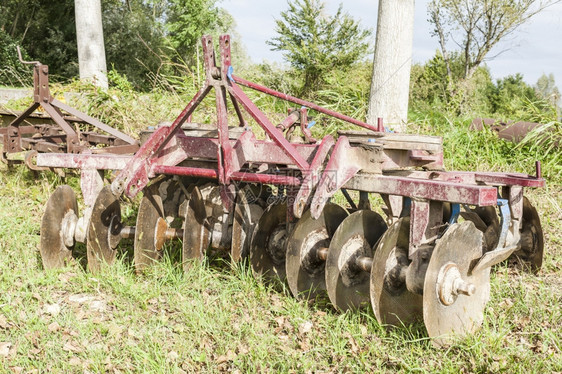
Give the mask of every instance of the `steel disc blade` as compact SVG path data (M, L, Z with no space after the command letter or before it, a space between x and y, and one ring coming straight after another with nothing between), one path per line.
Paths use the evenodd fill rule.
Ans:
M449 226L445 234L436 242L428 267L424 283L423 304L423 312L424 322L429 335L436 345L445 345L450 343L455 335L461 337L476 331L482 323L484 307L489 299L490 289L489 277L490 271L489 267L475 273L470 272L471 267L482 255L482 247L483 235L472 222L466 221ZM456 273L466 283L474 286L473 294L469 296L452 292L453 286L458 278L452 277Z
M488 206L486 207L478 207L470 209L470 211L460 213L463 218L474 223L477 229L483 232L484 236L483 247L483 252L487 252L495 249L498 243L501 229L499 219L495 207Z
M46 269L56 268L64 266L66 260L71 256L73 247L66 247L63 237L63 221L71 215L78 216L78 209L76 197L74 191L67 185L62 185L57 188L50 197L46 205L45 212L42 218L40 232L40 250L43 266Z
M523 203L523 212L521 228L521 249L515 252L511 257L518 261L522 266L524 268L529 270L534 273L538 272L542 266L544 251L544 236L541 223L540 218L536 209L525 196L524 198Z
M373 257L373 247L388 228L385 221L379 214L368 210L360 210L346 217L336 231L330 243L325 271L327 291L331 302L337 309L344 310L361 308L368 305L370 299L369 284L369 274L358 267L355 260L360 257Z
M400 277L401 270L405 270L411 262L408 258L410 225L410 217L403 217L393 224L384 234L377 245L374 255L370 278L370 287L371 303L377 319L380 323L395 326L407 325L423 318L423 297L409 291L406 287L405 279Z
M103 187L95 201L89 223L87 235L87 249L88 269L93 272L99 271L103 264L111 264L115 261L116 252L111 243L119 243L110 236L118 236L121 225L121 217L119 200L113 194L111 190L111 185Z
M143 271L155 261L159 259L161 255L160 248L157 248L157 243L156 236L158 224L165 220L165 216L162 198L158 192L158 185L153 185L143 190L143 196L140 203L137 216L134 243L134 260L135 270L139 272Z
M166 240L165 233L179 213L179 206L186 198L184 190L176 180L171 178L167 178L151 185L144 189L137 216L134 246L134 263L136 271L140 272L161 258L163 246Z
M203 260L206 251L210 244L210 226L207 217L207 212L204 199L202 195L200 187L195 186L191 193L187 206L183 229L183 265L184 271L188 271L191 265L191 259Z
M263 213L261 206L253 202L248 198L246 189L242 189L237 192L236 204L234 209L234 213L232 229L231 260L235 262L246 259L249 255L250 251L250 245L253 231Z
M334 204L327 204L318 219L313 219L310 210L306 211L296 224L287 242L286 262L287 280L292 293L296 298L313 299L326 291L325 276L325 261L318 257L318 250L322 248L328 248L331 240L337 228L348 215L346 209Z
M285 281L286 275L285 263L286 251L286 241L288 236L286 223L287 207L287 203L279 203L281 204L271 205L266 209L255 227L250 247L250 261L253 273L257 277L263 277L267 280L277 278Z

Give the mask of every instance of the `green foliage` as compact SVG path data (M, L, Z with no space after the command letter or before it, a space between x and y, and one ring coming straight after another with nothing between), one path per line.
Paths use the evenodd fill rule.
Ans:
M551 72L549 75L543 74L539 78L534 88L538 96L542 99L547 101L554 106L559 105L560 100L561 96L559 89L556 85L554 76Z
M74 0L28 0L20 1L10 0L3 3L0 9L0 23L8 35L26 50L33 60L39 60L43 63L49 65L50 71L54 79L57 75L63 77L70 77L78 75L76 36L74 20Z
M275 50L284 51L284 59L302 74L302 85L299 90L299 94L303 96L312 96L314 92L325 87L328 73L332 70L348 70L355 63L366 55L369 47L367 39L371 34L370 30L364 29L344 11L341 4L334 16L326 15L324 2L317 0L295 0L288 2L289 9L281 13L281 19L276 20L276 31L278 36L266 42Z
M108 66L112 66L119 73L127 76L128 80L138 89L146 90L153 87L147 76L152 72L156 72L162 64L162 58L165 54L164 30L159 21L163 14L163 10L151 2L136 0L124 2L120 0L103 0L102 4L103 14L104 41Z
M232 17L225 11L217 7L218 0L102 0L102 14L107 64L121 74L125 74L136 89L147 90L152 88L157 82L161 75L176 75L183 69L177 69L177 63L184 64L190 68L196 63L196 42L203 34L226 32L233 24ZM0 31L9 37L11 41L5 41L5 36L1 36L0 50L9 51L14 43L22 46L34 60L39 60L44 64L49 65L52 80L73 78L78 75L78 62L74 8L74 0L5 0L0 6ZM0 76L0 84L6 79Z
M488 88L492 84L488 69L479 67L470 79L463 79L464 63L462 55L455 53L450 56L449 65L452 74L448 75L446 61L438 50L435 56L425 64L416 64L412 66L410 96L410 105L415 109L420 109L438 108L449 113L461 114L476 113L480 114L489 112Z
M31 77L29 73L29 67L20 63L17 54L17 47L18 43L11 36L0 29L0 85L17 85L15 86L29 85L31 81ZM22 56L26 61L29 57L26 51L22 50Z
M167 18L165 26L169 34L170 43L183 58L193 59L196 52L196 48L203 34L215 32L220 33L231 29L233 22L232 17L225 11L217 6L217 0L167 0L168 4L167 9Z
M498 79L495 85L491 85L488 92L488 96L490 100L491 108L491 112L504 116L511 119L515 115L516 115L525 104L529 102L536 102L540 100L534 89L523 81L523 76L518 73L517 74Z

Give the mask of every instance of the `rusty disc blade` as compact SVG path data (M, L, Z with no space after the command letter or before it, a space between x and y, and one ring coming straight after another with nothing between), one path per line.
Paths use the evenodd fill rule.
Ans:
M78 209L76 197L74 191L67 185L62 185L57 188L50 197L46 205L45 212L42 218L40 232L40 250L43 266L46 269L58 268L64 266L66 260L71 256L73 247L66 247L63 238L63 221L71 215L78 216Z
M473 222L477 229L484 233L483 248L483 253L490 251L495 249L498 243L501 229L499 219L495 207L488 206L486 207L478 207L472 208L468 211L461 212L460 215L466 220Z
M196 186L191 193L188 201L183 229L183 267L186 272L190 269L192 259L203 261L206 252L210 244L210 226L207 217L207 212L204 199L202 195L200 187Z
M287 214L287 204L284 202L279 204L271 205L266 209L255 227L250 247L250 262L254 276L258 277L262 277L266 280L278 278L284 281L286 278L285 259L286 255L286 242L288 237L286 220Z
M313 220L310 210L306 211L296 224L287 242L286 262L287 280L291 291L296 298L309 299L314 299L319 295L325 293L326 289L325 276L325 259L319 258L318 249L329 248L330 242L337 228L348 215L345 209L335 204L327 204L319 218Z
M151 185L143 191L143 196L140 203L137 216L134 243L134 264L136 272L142 272L154 262L160 258L161 253L157 247L157 231L158 223L165 221L165 217L162 198L158 192L158 185Z
M134 246L134 263L136 272L141 272L145 270L152 264L161 258L163 246L166 240L165 234L170 225L179 214L179 206L185 199L185 193L177 181L171 178L167 178L151 185L144 190L137 215Z
M490 267L485 268L475 273L470 272L472 266L482 255L482 247L483 235L472 222L466 221L451 225L442 237L437 241L432 253L424 282L423 305L423 315L426 328L435 345L440 346L450 344L456 336L462 337L474 332L479 328L483 320L483 312L490 295L490 285L489 281ZM459 278L467 285L475 286L470 296L460 293L456 293L454 286Z
M113 194L111 190L111 185L106 185L100 192L97 197L93 207L88 228L86 245L87 249L88 269L93 272L99 271L103 264L113 264L116 254L115 248L119 240L115 240L114 236L118 236L121 226L121 216L119 200Z
M543 260L544 250L544 236L541 223L540 218L536 209L525 196L524 198L523 203L523 211L521 229L521 248L512 255L511 258L516 260L523 268L536 274L541 269Z
M380 323L395 326L406 325L423 318L423 297L409 291L406 287L405 278L400 275L410 264L408 257L410 226L410 217L403 217L393 224L385 233L380 240L375 250L370 277L370 287L371 303L377 319Z
M257 203L253 202L248 198L246 189L244 188L237 191L236 204L234 210L234 214L232 228L231 259L234 263L248 258L250 251L250 245L253 231L263 213L263 209Z
M385 221L379 214L369 210L360 210L348 216L339 226L334 234L330 243L327 260L325 265L326 287L331 302L338 310L358 309L367 306L370 300L369 283L369 273L359 268L356 261L360 257L373 258L373 247L388 228Z

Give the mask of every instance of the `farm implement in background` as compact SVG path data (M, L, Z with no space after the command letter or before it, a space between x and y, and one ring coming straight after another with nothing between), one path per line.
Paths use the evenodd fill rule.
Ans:
M384 132L383 124L371 125L246 80L232 73L229 36L219 37L221 64L217 64L211 37L202 38L207 81L172 124L157 128L134 154L38 153L35 157L36 166L79 169L86 212L80 216L74 191L68 186L59 186L47 203L41 226L41 254L44 268L62 267L77 242L86 243L88 266L92 272L112 263L121 238L134 239L134 268L141 273L161 258L166 241L182 239L182 265L187 271L194 261L201 260L210 252L227 253L234 262L247 259L255 275L264 279L285 279L295 297L309 300L325 293L338 310L359 309L371 303L378 321L391 326L423 321L435 344L447 344L453 335L469 335L480 326L490 293L490 267L512 257L534 272L541 268L543 252L543 236L538 212L524 196L524 189L544 186L538 162L535 176L513 173L444 171L442 139L435 137ZM241 85L299 105L277 126L247 97ZM310 135L308 113L312 110L361 127L363 131L339 131L337 139L329 135L317 141ZM216 124L190 123L192 114L211 91L215 92ZM120 201L124 194L131 198L142 193L135 226L127 226L122 222ZM370 195L381 195L386 218L371 209ZM266 134L266 140L258 140L247 121L254 121ZM331 198L340 191L348 202L348 209L333 203ZM104 185L104 171L118 171L111 184ZM300 130L305 141L293 142L287 138ZM228 126L234 117L237 126Z
M74 154L86 152L97 153L133 154L139 147L139 142L131 137L93 118L58 100L51 95L49 87L49 73L48 66L36 61L23 61L18 47L18 57L23 64L33 64L33 103L23 112L0 111L1 122L7 122L7 127L0 127L0 139L3 145L2 160L10 165L21 161L12 159L10 155L25 151L29 152L25 159L26 163L32 170L36 167L28 161L37 153L65 153ZM40 108L47 114L34 112Z

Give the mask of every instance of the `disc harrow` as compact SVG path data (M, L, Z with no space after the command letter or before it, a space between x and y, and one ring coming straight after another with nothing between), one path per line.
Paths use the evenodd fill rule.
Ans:
M51 95L49 85L49 67L37 61L24 61L18 48L18 57L22 64L33 65L33 102L24 112L0 111L0 123L6 123L6 127L0 127L0 141L3 145L1 160L9 165L20 163L21 160L10 157L13 153L26 152L25 163L30 169L38 171L44 169L33 164L34 156L38 153L105 153L132 154L138 150L139 142L128 135L80 111L57 99ZM35 112L41 108L44 113Z
M448 344L455 335L462 336L474 332L483 321L484 309L489 297L489 268L509 258L517 258L535 272L541 267L544 241L537 211L523 195L524 188L543 187L539 164L535 176L521 174L444 171L442 138L385 132L381 121L374 126L235 76L231 65L230 38L225 35L219 39L221 66L217 65L211 37L202 37L207 81L171 125L158 127L133 155L103 154L36 154L37 166L81 169L82 189L87 214L79 218L74 195L66 185L58 188L47 204L41 232L41 253L46 268L63 265L76 242L87 242L89 267L93 272L112 263L121 238L134 238L134 266L140 273L160 258L166 241L182 239L182 267L187 271L210 252L229 255L234 262L246 259L256 278L286 280L294 297L311 300L326 294L338 310L356 309L371 304L378 322L393 327L422 320L436 345ZM286 119L277 126L248 98L241 85L302 106L301 110L290 110ZM362 131L339 131L337 138L329 135L317 141L309 134L309 109L361 127ZM217 122L212 126L188 122L207 94L215 90ZM131 198L142 192L135 228L123 225L119 205L123 196ZM386 218L371 209L370 195L381 195ZM266 140L257 139L249 125L248 118L266 132ZM346 208L335 204L333 197L339 190L350 206ZM104 170L118 171L111 184L103 185ZM302 139L294 140L300 126ZM235 109L230 117L226 108ZM237 124L229 127L234 117Z

